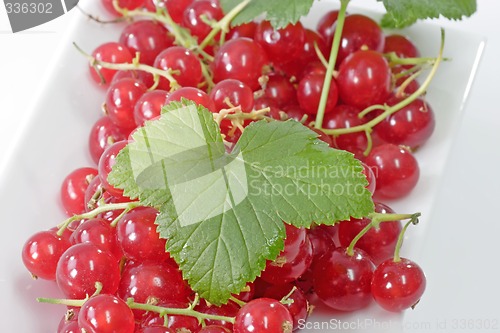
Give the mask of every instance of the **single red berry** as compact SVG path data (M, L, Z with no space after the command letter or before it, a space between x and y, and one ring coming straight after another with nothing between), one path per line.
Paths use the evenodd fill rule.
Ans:
M257 332L262 333L291 333L293 329L293 319L288 309L277 300L266 298L260 298L251 301L242 307L236 315L233 332L236 333L253 333Z
M392 258L385 261L376 268L373 275L373 279L371 285L371 291L376 302L382 307L387 310L397 312L407 309L415 305L420 299L424 292L426 285L426 279L423 270L414 262L408 259L403 258L399 261L394 261Z
M88 333L114 333L118 332L123 333L133 333L135 329L135 323L132 311L124 301L114 295L106 294L100 294L89 299L82 305L78 315L78 324L82 330Z

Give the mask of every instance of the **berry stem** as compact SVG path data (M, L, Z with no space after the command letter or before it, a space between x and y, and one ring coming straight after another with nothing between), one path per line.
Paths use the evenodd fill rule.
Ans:
M78 51L88 59L92 67L94 67L97 72L99 70L95 66L100 66L108 69L119 70L141 70L150 73L154 75L156 81L159 76L166 78L170 82L171 90L172 91L176 90L181 87L176 80L172 75L174 72L170 70L161 70L157 68L147 65L139 63L139 55L136 55L132 63L113 63L101 61L83 51L74 41L73 44Z
M192 309L191 306L184 308L167 308L155 305L134 302L133 298L129 298L127 301L128 306L132 309L142 310L147 311L158 313L162 317L166 315L182 315L194 317L200 321L209 320L225 321L227 322L234 323L236 318L232 317L224 316L210 314L206 314Z
M337 58L345 19L347 7L350 0L340 0L340 7L338 17L336 23L336 27L334 36L330 55L328 65L322 90L322 92L315 121L315 128L321 129L324 117L325 110L327 102L335 65Z
M401 260L400 253L400 249L402 245L404 237L404 235L407 229L411 224L416 225L419 221L418 216L414 216L416 217L411 218L404 226L400 233L396 244L393 261L396 262L400 262Z
M431 82L437 71L437 70L443 59L443 54L445 38L445 34L443 29L441 29L441 44L438 57L436 58L429 74L421 86L412 94L402 101L392 106L382 106L380 105L372 106L362 111L362 115L377 108L383 108L384 112L367 123L349 128L329 129L325 129L321 128L322 131L327 134L336 136L344 134L366 131L372 128L392 114L407 106L426 92ZM370 151L365 151L366 156Z
M250 2L252 0L245 0L236 6L218 22L214 26L210 32L200 44L199 49L203 50L214 38L221 30L225 31L228 29L231 22Z
M233 317L209 314L207 314L194 310L191 305L186 308L168 308L150 304L140 303L134 302L133 298L129 298L126 302L130 309L135 309L158 313L162 317L169 315L180 315L189 316L197 318L200 322L205 320L224 321L229 322L234 324L235 318ZM89 297L77 300L73 299L37 298L37 301L42 303L57 304L76 307L81 307L87 301Z
M391 67L393 67L401 65L420 65L418 66L427 65L431 65L435 62L435 58L426 57L406 58L402 58L398 56L395 52L393 52L385 54L385 56L389 62ZM444 61L448 61L450 59L446 58L441 59Z
M61 223L58 227L59 229L57 233L58 236L62 236L64 231L70 223L74 221L86 219L90 219L96 217L98 214L114 210L122 210L129 211L134 208L135 208L141 205L137 200L133 202L119 203L107 204L100 206L96 208L91 211L81 214L72 216ZM113 223L116 224L114 220Z
M368 216L372 221L362 229L355 237L351 242L347 250L347 255L352 256L354 255L354 248L357 242L372 228L379 228L380 223L393 221L410 219L410 222L418 221L418 217L420 217L421 213L405 214L391 214L372 212ZM399 238L398 241L399 246L402 246L399 243ZM395 249L398 249L397 245Z
M246 305L246 302L242 301L237 298L233 296L232 296L228 299L235 303L240 307L244 307L242 306Z

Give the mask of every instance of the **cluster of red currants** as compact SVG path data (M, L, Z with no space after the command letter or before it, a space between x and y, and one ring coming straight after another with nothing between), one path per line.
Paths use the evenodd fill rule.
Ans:
M89 137L89 151L97 166L75 170L64 181L61 193L64 209L73 222L66 226L36 233L25 243L22 260L34 276L55 281L68 299L82 300L96 292L96 281L102 286L99 294L82 301L81 307L69 306L72 314L62 320L58 332L160 332L292 332L309 314L309 299L318 299L335 310L352 311L366 307L373 299L385 309L399 311L413 306L420 298L425 287L425 278L419 266L405 258L393 258L402 229L400 221L385 222L368 229L370 219L344 221L335 226L316 226L308 230L286 225L285 247L276 260L268 263L261 276L225 305L216 308L202 300L193 306L193 292L183 279L177 265L165 251L166 241L158 237L154 222L158 212L153 208L139 207L106 181L116 157L135 128L159 116L164 105L185 98L195 101L214 113L230 109L246 114L268 108L268 117L277 120L295 119L311 127L317 112L327 71L322 58L328 58L336 27L337 11L331 11L321 19L316 30L305 29L300 23L276 30L267 21L253 22L232 28L229 32L216 34L202 50L174 44L176 30L154 20L138 20L126 26L117 42L105 43L94 50L91 76L106 88L105 115L94 124ZM412 190L419 177L418 163L410 151L424 144L434 130L434 112L422 98L414 98L407 104L407 97L420 89L413 76L420 68L400 59L416 59L419 55L417 48L405 37L398 35L385 36L378 24L367 16L353 14L346 17L333 78L329 89L322 128L314 128L321 140L336 148L351 151L363 161L370 191L378 198L400 198ZM155 12L159 6L165 8L175 24L188 30L199 43L203 43L213 28L208 22L223 19L223 13L217 0L157 0L119 0L119 7ZM228 144L236 142L251 118L240 121L220 120L221 133ZM404 105L371 127L363 127L391 106ZM132 70L119 70L120 65L133 63L136 53L143 67ZM188 309L182 314L169 314L166 322L159 309ZM360 131L329 135L330 131L353 128L361 125ZM387 205L376 203L376 213L394 213ZM102 0L106 8L119 15L111 1ZM362 111L374 105L380 106L368 112ZM113 210L106 210L107 205L115 205ZM165 73L156 81L155 74ZM362 153L373 148L366 157ZM363 231L363 237L355 239Z

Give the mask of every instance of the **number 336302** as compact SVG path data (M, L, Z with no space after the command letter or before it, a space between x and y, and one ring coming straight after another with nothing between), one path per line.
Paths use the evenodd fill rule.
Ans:
M29 13L33 14L37 13L42 14L52 14L52 3L5 3L7 14L12 14L10 13L18 14L22 13L25 14Z

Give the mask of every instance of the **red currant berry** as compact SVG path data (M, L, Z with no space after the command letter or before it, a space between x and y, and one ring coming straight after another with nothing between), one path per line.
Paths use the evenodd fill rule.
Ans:
M423 99L418 98L406 106L386 118L386 119L375 126L374 130L381 139L386 142L415 148L419 147L427 141L433 133L435 126L435 119L433 110ZM387 105L391 106L395 105L404 100L402 97L392 97L387 101Z
M105 105L106 111L111 121L125 133L130 133L136 126L134 119L134 109L135 105L141 96L147 91L147 87L141 82L135 79L129 78L125 78L118 81L113 82L109 88L106 95L106 103Z
M92 52L92 56L98 61L114 63L131 63L133 59L133 56L130 52L126 46L120 43L113 42L109 42L99 46ZM110 84L117 70L110 69L104 68L99 65L95 65L95 69L92 65L89 65L90 73L94 81L99 84L106 86Z
M215 105L216 110L226 109L237 106L240 106L242 111L248 113L252 111L254 104L254 99L252 90L247 85L240 81L232 79L227 79L219 82L214 86L209 95Z
M346 248L343 247L335 249L331 252L324 255L315 261L313 269L313 288L318 297L327 305L335 310L346 311L354 311L365 307L369 305L372 299L371 290L371 282L373 273L374 265L367 255L362 250L354 249L354 255L349 255Z
M49 231L41 231L31 236L25 243L22 250L22 259L25 266L33 276L48 280L56 280L56 270L57 264L62 255L71 245L67 238L56 234L57 230L51 230Z
M364 15L358 14L351 14L346 17L343 28L339 51L338 50L337 64L341 64L343 60L353 53L360 50L371 50L379 52L383 52L385 38L382 30L378 24L372 19ZM331 47L332 40L327 40L327 44Z
M229 41L222 45L216 54L213 64L214 81L219 82L225 79L237 79L248 85L252 90L256 90L260 87L259 80L263 73L263 68L268 62L268 57L264 49L256 42L248 38L236 38Z
M140 63L149 65L153 65L156 57L161 51L173 45L174 40L169 36L168 31L164 26L157 22L152 20L141 20L132 23L125 27L120 36L119 42L128 47L132 55L135 55L138 51L140 54Z
M120 141L127 139L126 134L115 125L108 116L104 116L99 119L93 126L90 133L88 142L90 154L93 161L97 164L105 149L114 143Z
M98 173L95 168L86 167L77 169L70 173L64 180L61 187L61 200L65 211L68 217L84 213L86 211L85 206L85 193L92 179L96 177Z
M184 303L188 301L188 297L191 291L187 284L183 279L181 273L178 268L165 263L166 262L149 261L138 264L133 263L126 266L123 270L117 294L121 299L134 298L135 302L141 303L145 303L149 301L154 301L158 303L164 303L172 301L176 301ZM140 319L145 312L141 310L134 310L135 318Z
M116 236L116 229L111 226L109 222L101 218L93 218L85 221L79 225L72 235L71 240L73 244L76 244L88 242L92 243L102 250L112 254L119 260L123 255L123 254L117 243Z
M285 28L277 29L273 28L270 22L265 20L258 24L255 33L254 40L262 46L268 55L271 62L278 64L282 63L291 58L299 56L302 50L305 39L305 30L300 22L293 24L288 24Z
M338 10L332 10L323 15L320 19L317 24L317 29L318 33L324 40L327 46L331 46L335 30L336 25L335 24L337 20L339 12Z
M388 62L381 53L373 51L357 51L345 59L340 65L337 80L340 98L346 104L362 109L375 104L381 104L386 101L390 94L392 89L391 82L391 71Z
M281 284L291 282L298 278L308 269L312 262L313 252L311 243L305 230L294 227L287 224L286 226L287 236L284 249L274 261L268 261L265 269L260 276L265 281L272 284Z
M167 104L167 100L169 93L163 90L155 90L146 92L137 102L134 108L134 119L137 126L143 126L145 121L154 119L160 116L162 108Z
M382 307L387 310L397 312L407 309L415 305L420 299L424 292L426 285L426 280L425 275L420 266L410 260L403 258L396 262L391 258L385 261L376 268L373 275L373 279L371 285L371 291L376 302Z
M84 243L73 245L64 252L57 264L56 275L57 284L66 297L76 299L82 299L94 293L96 289L95 285L98 281L102 284L102 293L113 293L117 291L120 278L120 272L117 259L112 254L103 251L91 242Z
M296 90L292 83L285 76L277 74L267 76L268 80L265 86L264 92L264 96L273 100L274 100L279 107L282 107L289 104L297 104L297 95Z
M260 298L251 301L242 307L239 311L236 317L233 332L236 333L253 333L257 332L262 333L291 333L293 329L293 319L287 308L278 301L267 298Z
M196 87L201 81L203 76L200 61L196 55L189 49L179 46L174 46L166 49L160 53L159 53L154 62L154 67L164 70L175 70L179 72L172 75L180 86L187 87ZM158 88L168 91L171 89L170 82L165 78L161 77Z
M230 31L227 33L226 38L227 40L234 39L241 37L244 37L253 39L254 37L257 26L257 23L256 23L252 21L251 22L245 23L237 26L231 27Z
M208 94L201 90L193 87L183 87L173 92L168 96L167 100L167 104L173 101L181 101L182 98L184 98L192 101L199 105L203 106L213 113L217 112L215 105L213 101Z
M161 238L157 231L157 226L155 222L158 212L156 209L148 207L140 207L132 210L124 215L118 222L116 227L117 241L126 257L136 262L141 262L151 260L169 259L169 255L165 252L166 240Z
M110 194L117 197L123 197L123 190L117 189L110 184L107 179L109 174L112 170L112 168L116 162L116 158L119 152L127 145L128 141L120 141L113 144L106 149L103 153L99 161L98 169L99 173L99 177L101 181L102 187Z
M285 284L279 285L272 286L265 291L263 297L271 298L280 301L286 296L287 296L288 303L284 304L289 311L293 319L293 330L297 330L302 322L303 324L308 316L309 305L306 297L303 291L292 284ZM294 290L292 293L292 288Z
M297 99L301 108L309 114L316 114L320 103L320 99L322 95L323 86L325 78L325 75L313 73L307 75L302 78L297 89ZM330 113L336 106L338 99L338 90L336 82L332 79L329 91L328 92L328 97L325 109L325 114Z
M183 17L182 24L185 28L189 29L192 35L198 38L200 42L209 34L212 29L213 28L204 21L207 20L219 21L224 15L218 3L218 2L207 0L198 0L193 2L188 6L184 12ZM201 16L205 17L203 20Z
M373 170L376 178L376 184L375 197L394 199L400 198L411 192L416 185L420 175L418 163L414 156L406 149L396 145L390 144L383 144L374 148L366 158L364 162Z
M420 52L412 41L406 37L402 35L397 34L393 34L385 37L385 43L383 53L389 53L394 52L398 57L403 58L416 58L420 57ZM411 68L413 65L402 66L406 68Z
M78 315L78 324L83 331L90 333L113 333L117 332L124 333L133 333L135 329L135 323L132 311L124 301L113 295L107 294L100 294L89 299L82 305Z

